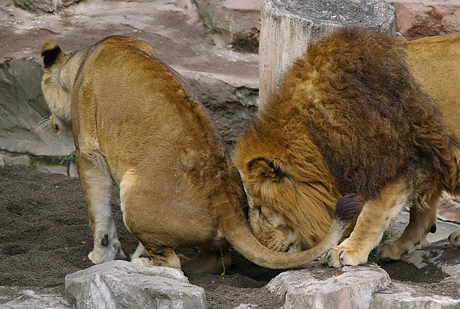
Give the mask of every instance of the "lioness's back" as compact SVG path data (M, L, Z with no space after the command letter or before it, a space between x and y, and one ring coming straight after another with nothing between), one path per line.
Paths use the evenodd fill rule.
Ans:
M216 156L225 161L225 148L215 126L208 113L190 90L184 92L183 85L175 72L152 55L138 48L138 44L133 44L124 38L114 37L94 46L83 63L75 84L75 103L74 110L81 114L94 114L99 144L109 164L113 164L120 168L116 174L123 174L126 170L134 167L148 169L154 166L157 174L159 166L175 166L181 160L181 168L190 169L198 168L206 162L210 163ZM86 98L97 98L96 103ZM209 147L201 147L204 143ZM82 120L82 124L88 120Z

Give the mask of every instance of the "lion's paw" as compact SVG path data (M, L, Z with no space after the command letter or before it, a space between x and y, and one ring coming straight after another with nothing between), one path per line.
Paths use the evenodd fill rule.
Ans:
M376 252L377 256L381 259L388 260L400 260L402 255L404 252L403 248L400 245L399 241L399 236L390 239L381 244L376 248Z
M151 260L148 258L135 258L131 260L132 263L143 266L150 266L151 264Z
M460 229L459 229L450 234L450 236L448 237L450 244L456 247L459 247L460 249Z
M411 253L416 250L422 248L426 245L426 238L422 239L416 243L408 242L403 243L400 237L394 237L386 241L382 244L379 245L376 249L377 256L382 259L389 260L400 260L402 255L405 254Z
M332 267L340 267L345 265L354 266L366 263L368 259L369 252L363 252L359 250L350 249L339 247L341 246L336 246L324 256L321 259L322 262Z
M121 248L121 244L117 238L114 238L108 242L106 246L102 245L95 246L92 252L88 254L89 259L95 264L99 264L116 260L126 259L125 255Z

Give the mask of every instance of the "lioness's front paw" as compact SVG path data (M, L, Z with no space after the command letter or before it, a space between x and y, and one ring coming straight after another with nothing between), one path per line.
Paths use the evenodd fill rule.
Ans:
M339 267L347 265L351 266L355 266L357 265L366 263L368 259L369 252L364 252L356 250L351 249L343 248L339 246L335 246L332 250L327 253L325 257L325 262L330 266L335 267Z
M460 229L459 229L450 234L450 236L448 238L451 245L458 247L460 247Z

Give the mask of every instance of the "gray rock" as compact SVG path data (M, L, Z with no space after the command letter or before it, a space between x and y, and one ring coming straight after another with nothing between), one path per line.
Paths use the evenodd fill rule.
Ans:
M229 45L233 45L234 48L254 52L258 51L260 27L260 0L226 0L222 1L198 0L193 1L202 20L208 27L214 30L214 39L218 44Z
M26 308L41 309L49 308L58 309L66 309L71 308L70 303L63 297L51 291L35 291L31 288L0 286L0 307L3 309L22 309Z
M232 145L235 143L238 137L242 132L246 123L257 110L258 104L258 83L252 79L236 78L229 76L223 76L207 73L178 70L182 74L197 94L201 101L210 112L227 144Z
M24 9L29 10L36 13L51 13L61 8L77 3L82 0L16 0L15 3Z
M460 301L444 296L414 296L409 292L407 292L407 286L404 292L397 292L390 290L385 291L381 293L376 293L373 298L372 309L416 309L420 308L439 309L452 309L460 307Z
M73 142L61 139L49 128L40 127L40 121L51 114L45 101L41 89L41 79L44 71L38 62L31 59L19 59L17 60L7 60L0 64L0 92L1 96L0 107L0 148L10 152L21 153L28 153L36 155L51 156L59 156L66 155L72 152L74 148Z
M89 268L66 276L65 283L66 291L75 299L78 308L188 308L193 309L206 308L205 292L202 288L190 284L187 279L180 270L166 267L146 267L123 261L115 261L94 266Z
M324 279L316 279L324 276L331 271L324 267L318 267L315 274L309 270L290 271L282 273L270 281L267 286L269 290L285 298L285 303L283 308L358 308L370 308L372 301L372 295L374 292L388 288L391 283L389 275L382 269L375 265L369 265L357 267L343 267L342 274Z

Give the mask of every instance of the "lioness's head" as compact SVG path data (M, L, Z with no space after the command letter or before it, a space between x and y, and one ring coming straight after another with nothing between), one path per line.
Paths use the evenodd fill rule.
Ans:
M45 99L52 113L50 118L50 122L55 131L59 133L67 133L71 134L72 130L71 107L71 101L73 85L75 78L81 63L81 52L69 54L65 54L55 41L48 41L43 46L41 52L44 68L44 74L42 80L42 88Z

